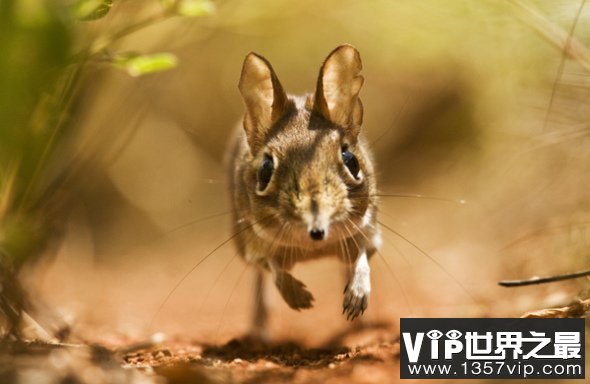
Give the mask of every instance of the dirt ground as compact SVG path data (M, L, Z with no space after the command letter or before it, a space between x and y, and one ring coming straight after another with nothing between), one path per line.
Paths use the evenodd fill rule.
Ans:
M351 347L334 345L321 348L305 348L292 341L264 346L244 339L240 340L235 339L222 346L212 346L195 343L171 342L156 346L138 345L120 349L108 349L102 346L27 344L14 344L3 349L2 360L7 363L10 355L10 364L5 364L0 377L2 383L12 383L19 379L23 382L112 383L273 383L282 382L305 383L334 383L339 382L362 383L391 382L399 377L398 359L399 347L394 335L381 330L379 338L361 346Z
M363 321L347 322L337 313L341 290L332 287L339 277L327 274L335 265L329 261L317 263L296 271L303 276L318 275L308 282L317 298L316 307L308 311L296 312L289 309L269 291L273 305L269 331L274 341L264 344L242 336L246 334L250 313L251 277L239 262L234 262L239 275L220 265L213 268L221 277L212 275L221 281L213 285L207 277L213 271L207 270L179 287L158 311L162 294L170 291L171 280L164 277L160 283L154 277L151 288L137 283L133 277L121 271L95 269L91 274L74 273L72 269L81 267L65 263L58 258L50 271L45 272L44 288L65 308L77 308L80 317L73 323L70 338L60 343L33 342L3 343L0 350L0 383L312 383L382 383L423 381L399 379L399 327L396 320L410 313L400 298L387 297L392 293L389 279L376 268L376 291ZM422 315L451 316L456 313L471 313L483 317L486 311L473 312L473 302L461 308L461 294L444 295L446 289L456 290L456 284L448 284L436 295L441 303L457 301L454 307L439 307L429 310L419 292L406 287L406 291ZM540 312L538 316L583 316L590 305L586 304L560 310ZM504 304L489 305L490 314L509 315L510 308ZM526 291L507 291L515 297L514 308L526 302ZM139 272L138 281L145 281L152 270ZM554 292L565 287L543 288ZM529 294L529 306L535 296ZM95 289L101 281L103 290Z
M26 343L4 343L0 351L0 382L7 383L201 383L361 383L423 382L427 380L399 380L399 348L398 337L388 324L366 324L361 327L352 327L349 331L337 335L322 347L306 347L293 341L287 341L263 344L247 338L233 339L223 345L213 345L179 339L162 342L157 336L150 340L118 347L95 344L84 345L59 343L51 344L38 342ZM432 380L439 383L451 381L445 380ZM540 380L533 382L550 382Z
M128 366L153 370L158 375L165 377L169 382L212 382L271 383L275 382L318 383L351 382L355 383L378 382L388 382L399 377L398 365L399 346L394 335L381 329L377 338L355 347L336 343L319 348L306 348L294 342L285 342L269 346L262 346L245 339L239 340L235 339L222 346L186 345L172 345L167 348L127 354L124 358Z

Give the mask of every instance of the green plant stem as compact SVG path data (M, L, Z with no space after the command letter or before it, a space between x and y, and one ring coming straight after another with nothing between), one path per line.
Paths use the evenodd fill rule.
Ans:
M22 196L23 196L19 205L19 212L25 208L25 203L33 188L42 169L43 165L49 156L54 145L59 132L67 120L72 99L82 71L83 67L87 61L105 51L109 46L131 34L157 23L168 19L176 15L170 11L164 11L159 13L152 15L143 20L122 29L96 42L89 47L84 49L73 56L71 63L77 66L73 74L68 81L63 96L62 94L61 111L59 119L48 141L38 162L31 178Z
M94 57L103 52L114 43L129 35L147 27L175 16L174 12L168 11L163 11L163 12L152 15L141 21L123 28L120 30L108 36L99 39L90 46L73 55L72 62L75 63L85 59Z

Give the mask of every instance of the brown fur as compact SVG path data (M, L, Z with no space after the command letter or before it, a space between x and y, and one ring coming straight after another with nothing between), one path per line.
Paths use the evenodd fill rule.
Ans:
M368 148L360 133L362 118L362 105L358 96L363 80L359 74L361 66L358 52L350 46L341 46L332 52L321 68L316 93L303 98L286 96L268 60L254 54L248 55L243 66L240 88L246 107L242 133L237 137L230 156L231 187L235 241L240 254L246 261L268 270L270 260L280 267L282 276L302 284L286 273L296 262L334 255L352 266L360 252L364 251L370 256L379 244L379 231L376 225L376 187L373 167ZM264 192L258 189L257 174L265 155L274 159L274 171L270 182ZM357 157L360 168L360 180L355 180L343 163L341 151L345 147ZM310 225L326 228L327 236L321 241L312 240L309 235ZM286 300L293 308L299 309L296 304Z

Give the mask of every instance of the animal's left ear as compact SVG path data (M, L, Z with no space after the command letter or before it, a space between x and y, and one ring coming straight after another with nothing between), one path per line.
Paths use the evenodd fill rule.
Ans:
M331 52L321 67L313 103L314 110L328 120L348 130L354 138L359 134L363 116L363 107L358 95L365 79L360 74L362 65L359 53L352 45L341 45Z

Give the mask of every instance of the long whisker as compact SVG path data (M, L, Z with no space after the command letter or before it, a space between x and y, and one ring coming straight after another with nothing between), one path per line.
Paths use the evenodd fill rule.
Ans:
M284 226L284 231L282 234L281 240L286 234L289 234L289 239L288 244L291 244L292 242L291 240L293 235L291 231L292 227L291 223L287 221L285 221ZM283 247L282 260L282 268L284 269L286 261L288 256L287 255L289 248L290 247ZM284 320L283 313L283 308L279 306L280 316L280 322L282 326Z
M294 255L294 251L295 247L291 246L288 249L288 254L286 258L289 266L292 266L295 260ZM290 232L290 237L289 244L294 244L293 238L293 234L294 233ZM293 295L295 289L293 285L290 285L291 296L292 295ZM283 268L284 270L284 265Z
M195 270L213 254L225 245L231 241L242 233L251 228L255 225L263 221L273 217L275 215L269 215L248 225L233 234L227 239L217 246L211 251L197 262L190 270L185 273L182 277L167 294L162 302L159 306L154 315L151 319L148 326L148 330L151 330L154 322L157 317L160 313L163 308L170 298L176 291L179 287L186 279Z
M225 304L216 332L215 339L217 339L217 334L221 327L226 308L225 308L228 304L231 299L234 290L237 285L236 283ZM224 273L225 269L228 267L238 254L237 251L232 258L229 263L226 264L222 272L218 275L216 280L207 293L207 298L215 285L219 279ZM247 245L256 239L256 235L253 233L248 233L249 236L245 243ZM199 308L199 313L201 312L201 308L206 303L206 298L201 304ZM248 265L247 262L239 276L243 275L246 268ZM239 284L239 279L238 282Z
M399 248L389 237L385 237L385 239L389 244L395 250L398 255L408 267L412 268L413 267L409 260ZM375 224L369 223L368 225L373 228L376 228ZM390 214L385 216L390 216L391 218ZM384 214L383 212L380 213Z
M269 256L272 256L275 252L281 245L281 241L283 240L285 233L287 233L286 229L287 229L289 224L288 222L284 222L279 229L277 233L273 239L270 246L270 250L268 253Z
M282 241L284 236L289 233L289 238L290 240L286 243L291 245L291 241L292 233L287 230L290 226L290 224L286 221L282 224L281 230L281 234L280 241ZM287 251L288 252L290 252L291 247L283 247L283 256L281 262L281 269L283 270L285 269L285 265L288 261ZM279 247L274 248L274 249L272 253L276 252L276 251Z
M357 255L355 255L355 260L350 260L351 263L355 261L358 256L358 254L361 250L361 248L356 240L355 236L354 235L350 229L345 223L344 226L344 227L347 232L348 232L349 236L349 237L353 242L355 245L357 249ZM348 221L354 224L351 219L347 217L347 221Z
M272 258L277 250L281 245L281 242L286 232L286 229L288 225L288 222L284 222L281 226L278 231L275 235L270 245L267 253L267 257Z
M400 108L399 109L393 121L390 126L386 129L376 138L372 141L371 140L370 147L371 147L377 142L390 132L395 125L396 121L397 122L409 103L410 99L410 96L407 96L404 102Z
M236 257L239 253L240 252L236 252L232 257L225 265L223 269L217 276L217 277L213 283L208 290L208 291L205 298L202 302L197 313L200 313L203 306L206 302L209 296L213 289L217 284L220 278L224 275L226 270ZM245 243L247 245L249 244L256 239L256 235L251 233L250 233L248 238Z
M361 199L365 199L372 196L379 197L390 197L401 198L420 199L438 201L456 204L462 206L471 204L464 199L453 199L436 196L419 194L395 193L375 193L375 194L356 196L349 197L352 199L356 198Z
M275 235L272 241L268 251L267 256L271 258L274 257L278 249L282 246L281 243L284 237L287 232L287 228L289 228L289 223L285 221L281 226L278 231ZM254 293L259 296L255 297L255 302L264 304L264 292L266 292L266 289L260 289ZM263 274L262 279L264 279L264 271L260 272ZM269 316L266 313L265 316Z
M387 261L383 254L381 253L379 249L376 249L377 254L379 255L381 259L384 263L398 286L399 287L407 307L411 313L415 313L414 309L410 302L408 295L404 288L403 284L400 281L390 265ZM358 231L364 236L367 241L371 241L368 237L360 227L349 218L347 218L350 223L355 226Z
M204 221L223 216L227 215L231 213L231 211L225 211L223 212L214 214L202 217L199 218L188 222L176 227L169 230L164 233L166 235L180 230L190 226Z
M387 197L408 198L419 199L439 201L457 204L458 205L466 205L470 204L464 199L453 199L436 196L417 194L405 194L401 193L391 194L378 193L373 195L379 197Z
M289 266L293 264L293 251L294 247L290 246L289 246L285 252L286 252L286 256L283 261L283 264L282 268L285 269L285 264ZM293 232L289 232L289 239L288 244L294 244L293 239L294 237Z
M431 256L421 248L400 233L396 231L381 221L377 220L380 225L388 230L395 235L403 240L419 252L430 260L436 265L449 277L457 284L459 285L464 292L472 301L476 302L476 300L461 282L457 279L441 264L437 260Z
M214 281L210 286L206 294L197 311L197 313L201 313L202 309L204 305L207 301L211 293L218 283L221 277L236 258L240 252L236 252L229 260L224 266L220 273L219 273Z
M140 245L135 246L148 247L154 245L166 238L170 234L177 231L195 224L226 215L228 215L232 212L228 211L217 213L206 216L201 217L184 224L178 227L170 229L162 234L156 236L147 241Z
M234 294L236 289L240 283L243 278L244 275L248 268L248 264L244 262L244 266L242 269L238 278L234 284L231 291L227 301L225 302L221 315L218 326L215 333L214 340L217 340L218 338L219 333L221 329L227 308Z
M535 230L520 237L514 240L508 244L499 249L499 253L513 247L519 244L533 239L546 233L549 233L563 229L575 227L581 227L590 225L590 221L584 221L576 223L571 223L542 228Z
M353 261L353 256L351 251L349 245L347 237L351 235L345 223L343 223L344 229L348 232L348 236L344 236L343 239L343 243L346 253L349 276L352 275L353 267L352 265Z
M298 258L299 256L302 260L306 260L308 255L310 251L310 249L306 249L305 251L301 250L303 249L296 249L297 252L298 250ZM302 252L306 252L304 253Z
M351 256L350 256L345 236L343 236L342 231L342 229L338 227L337 229L338 233L337 232L339 245L344 257L346 262L345 264L347 269L348 274L347 278L347 280L352 273ZM347 282L346 280L345 285Z
M236 289L242 279L245 272L249 264L245 263L245 265L238 279L232 288L230 295L228 299L224 305L218 327L216 331L215 338L216 339L223 323L223 322L227 308ZM282 240L283 233L284 234L285 222L274 237L269 248L268 256L272 256L280 244L280 240ZM252 235L252 239L256 239L256 235ZM260 290L259 294L261 295L264 293ZM272 217L277 215L271 215Z

